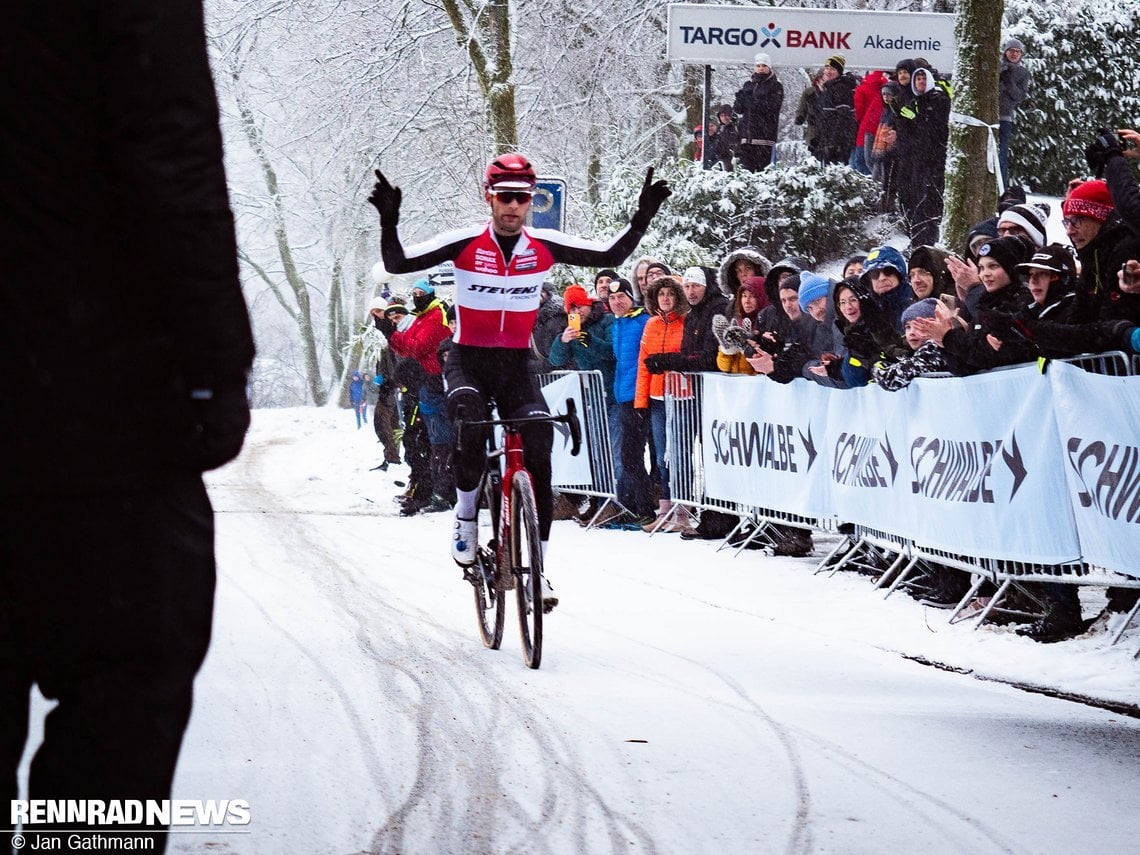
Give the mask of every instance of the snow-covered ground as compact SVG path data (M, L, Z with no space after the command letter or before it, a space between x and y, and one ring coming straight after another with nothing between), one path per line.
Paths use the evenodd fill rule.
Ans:
M532 672L523 665L511 612L502 651L486 651L476 637L470 590L448 557L448 516L397 517L392 499L406 470L368 471L381 457L371 430L356 430L348 410L296 409L259 412L240 460L209 477L218 523L219 578L215 638L197 684L196 705L175 782L175 798L248 800L254 821L243 833L174 833L171 852L295 853L638 852L1061 852L1135 849L1134 812L1140 777L1140 719L1017 689L998 681L1015 681L1125 704L1140 703L1139 630L1111 649L1103 635L1043 647L1000 628L971 629L898 594L884 601L863 576L813 574L814 561L717 552L713 543L625 532L585 531L572 522L556 522L548 566L563 603L549 619L542 669ZM945 663L960 673L923 666L915 658Z

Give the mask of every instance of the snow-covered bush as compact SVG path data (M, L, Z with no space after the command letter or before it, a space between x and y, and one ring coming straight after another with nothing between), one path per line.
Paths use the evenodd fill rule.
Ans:
M878 183L843 166L825 166L814 161L787 166L777 166L761 172L704 170L689 161L674 161L663 166L657 174L669 181L673 193L652 224L640 251L663 258L676 267L686 263L716 264L730 250L746 245L756 246L771 259L800 254L817 263L844 256L866 244L864 225L874 217L880 194ZM603 204L594 213L593 232L600 234L621 226L634 208L645 173L631 170L615 170Z
M1023 62L1033 75L1030 96L1017 115L1011 150L1011 177L1038 193L1062 194L1069 179L1088 172L1082 151L1099 127L1135 127L1140 120L1140 4L1134 0L1076 0L1057 7L1034 0L1006 0L1004 39L1014 35L1027 45Z

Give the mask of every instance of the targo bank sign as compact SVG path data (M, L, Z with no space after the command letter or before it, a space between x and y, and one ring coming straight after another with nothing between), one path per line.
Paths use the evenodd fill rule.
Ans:
M737 64L751 66L756 52L769 53L773 66L816 67L838 52L850 67L892 69L900 59L922 57L942 72L952 72L955 59L954 14L885 12L752 6L723 6L671 3L668 8L668 40L667 55L668 61L714 65Z

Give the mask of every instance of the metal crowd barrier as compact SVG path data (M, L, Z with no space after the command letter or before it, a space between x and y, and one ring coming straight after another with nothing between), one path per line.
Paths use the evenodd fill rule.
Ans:
M654 532L685 508L691 511L713 510L745 518L750 511L739 503L711 498L704 490L703 450L701 440L701 420L704 390L704 374L686 374L667 371L665 378L666 430L666 446L665 455L669 471L670 494L673 504L671 511L654 526Z
M1078 561L1054 566L958 554L918 544L905 537L872 528L712 498L705 493L700 429L704 389L703 375L670 372L665 375L666 453L673 510L658 521L658 528L683 508L694 511L713 510L738 516L741 520L717 549L734 542L737 554L749 543L757 541L771 547L779 541L771 526L786 524L812 528L825 533L841 532L844 537L818 565L816 572L852 569L876 576L875 589L886 589L885 597L906 586L922 587L918 575L935 565L972 574L971 588L952 612L950 622L967 619L961 615L987 580L998 588L986 607L968 617L977 617L976 629L995 612L1013 612L1001 605L1011 591L1018 590L1027 601L1042 604L1024 584L1047 582L1140 588L1140 580ZM585 426L590 442L591 484L565 486L570 491L606 498L608 504L617 500L604 390L600 371L580 373L586 413ZM1140 357L1117 351L1099 354L1086 354L1062 360L1090 372L1112 376L1140 375ZM1139 603L1110 641L1114 645L1140 613ZM540 375L540 382L546 382L571 371ZM755 527L741 540L740 532L750 523Z
M964 555L917 544L907 537L858 525L842 525L836 520L811 518L777 509L753 507L712 499L704 495L700 440L700 427L703 386L703 375L668 375L666 384L667 429L668 433L667 457L670 467L670 488L675 500L697 509L714 509L739 515L741 520L719 548L735 542L737 555L749 542L758 541L764 546L776 545L770 526L781 523L810 527L823 532L839 530L845 536L819 563L816 572L850 569L876 576L875 589L886 589L885 597L906 586L922 590L926 570L945 566L974 576L969 591L951 612L950 622L958 621L985 582L989 581L998 589L983 609L968 616L977 618L975 628L984 624L995 612L1036 618L1045 608L1026 583L1055 582L1097 586L1140 587L1140 578L1128 577L1078 561L1059 565L1019 562ZM1098 354L1085 354L1061 360L1087 371L1108 376L1140 375L1140 357L1115 351ZM1026 602L1035 603L1041 611L1032 614L1003 605L1013 591L1019 591ZM1114 645L1140 613L1139 602L1109 642ZM743 541L737 536L749 522L756 526Z
M604 499L588 526L593 526L609 505L617 503L616 492L616 482L611 441L609 429L605 387L602 372L595 371L558 371L538 374L538 384L542 386L568 374L576 374L580 379L583 404L582 425L587 444L591 477L589 483L577 484L559 484L559 488L565 491Z
M1084 354L1059 360L1071 364L1088 372L1108 376L1134 376L1140 373L1140 357L1130 356L1122 351L1110 351L1105 353L1095 354Z

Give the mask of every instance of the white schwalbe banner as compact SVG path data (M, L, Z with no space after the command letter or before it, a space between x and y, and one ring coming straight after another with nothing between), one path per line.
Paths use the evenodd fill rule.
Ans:
M900 498L912 508L912 539L918 544L971 555L1057 565L1081 558L1072 509L1066 500L1066 482L1053 408L1052 383L1034 364L960 379L920 379L906 388L908 442L903 452L905 477L900 479Z
M833 391L807 381L783 385L752 376L705 374L702 410L702 452L706 494L710 497L809 516L829 516L830 508L822 444L826 426L827 400Z
M1053 363L1049 368L1061 449L1069 489L1067 495L1074 514L1083 556L1087 562L1133 577L1140 577L1140 377L1114 377L1093 375L1069 365Z
M909 488L903 465L908 447L907 420L908 406L906 392L886 392L875 385L855 390L830 390L824 436L822 440L833 514L841 521L856 523L901 537L913 537L915 521L910 502L906 501Z
M572 444L569 427L563 424L554 423L554 437L552 449L552 484L556 487L579 487L591 484L590 451L586 427L586 415L580 375L573 371L543 386L541 390L551 415L560 415L566 413L566 399L574 400L582 431L581 448L577 456L570 455Z
M702 430L707 491L711 497L808 516L833 517L887 532L927 546L968 555L1049 564L1076 561L1081 555L1066 479L1053 407L1052 384L1034 365L970 378L919 380L900 392L886 392L874 386L855 390L829 390L799 379L782 387L765 379L706 375ZM761 451L751 462L725 454L725 425L759 426ZM797 462L795 470L783 465L780 436L795 438L787 459ZM814 457L803 440L810 434Z

